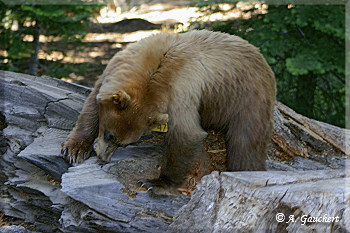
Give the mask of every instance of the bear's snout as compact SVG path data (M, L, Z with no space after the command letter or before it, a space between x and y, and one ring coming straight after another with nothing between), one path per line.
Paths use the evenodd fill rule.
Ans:
M107 130L105 130L104 135L104 141L108 143L115 141L116 141L116 139L113 133Z
M109 162L110 159L113 154L113 153L119 146L119 144L115 142L115 140L110 139L112 138L104 137L103 139L98 137L95 141L93 147L96 153L98 158L105 162ZM111 135L106 135L109 136Z

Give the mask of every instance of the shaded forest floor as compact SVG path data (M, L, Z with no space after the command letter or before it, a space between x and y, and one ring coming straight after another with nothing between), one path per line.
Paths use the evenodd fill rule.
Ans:
M89 32L83 41L70 43L60 42L48 42L42 44L41 56L48 58L40 60L39 74L60 78L66 81L71 82L90 87L92 87L98 77L103 71L111 58L128 44L134 42L140 37L156 33L161 30L161 25L151 23L143 19L126 19L119 22L102 24L92 24L89 28ZM134 33L135 37L128 40L127 36L133 35ZM139 32L143 32L141 36L135 35Z
M82 41L78 42L67 42L55 39L43 37L41 39L41 45L39 53L40 64L38 71L38 76L48 76L62 79L66 81L71 82L90 87L92 87L99 75L101 75L109 60L119 51L124 48L128 43L132 43L148 36L162 32L174 32L179 31L179 24L181 26L185 21L189 20L195 11L194 7L182 7L172 9L159 5L157 12L153 11L152 6L130 12L125 12L119 15L114 12L109 11L103 16L99 16L88 28L88 33ZM23 60L20 65L25 70L29 69L28 62ZM180 22L175 20L177 14L180 18ZM181 18L179 14L183 14ZM200 14L195 14L196 17Z

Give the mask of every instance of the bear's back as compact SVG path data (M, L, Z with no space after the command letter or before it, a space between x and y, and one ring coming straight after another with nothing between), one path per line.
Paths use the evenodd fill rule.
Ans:
M223 33L200 30L180 34L162 33L143 39L136 43L130 45L122 51L117 53L108 65L104 73L105 80L100 90L99 98L109 98L116 90L121 89L127 91L134 100L142 105L142 102L148 103L159 102L176 107L177 103L198 108L201 103L206 102L212 103L215 97L217 104L231 104L232 99L237 99L241 96L248 95L249 92L258 92L261 97L272 96L275 89L274 75L257 48L239 37Z

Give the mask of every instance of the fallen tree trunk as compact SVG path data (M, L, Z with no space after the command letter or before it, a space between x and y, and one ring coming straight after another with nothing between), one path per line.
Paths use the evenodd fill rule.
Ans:
M60 146L74 125L85 99L90 92L88 88L46 77L37 77L9 72L0 71L0 117L1 141L0 146L1 212L6 215L15 217L33 225L34 230L49 232L61 231L66 232L165 232L171 223L170 231L175 232L205 229L209 232L220 232L246 230L289 230L294 233L301 229L315 229L319 231L350 228L346 224L345 219L349 212L345 205L349 197L349 190L345 190L345 182L349 180L346 172L346 159L349 155L349 141L345 140L347 131L331 125L309 119L296 113L280 103L276 104L274 117L275 123L275 130L269 151L268 172L213 173L204 178L191 198L181 194L167 197L155 197L141 189L137 183L140 178L152 178L158 175L158 166L162 159L162 147L158 144L146 143L119 149L115 152L110 163L102 164L94 156L77 167L70 167L60 156ZM287 215L295 212L296 218L306 213L315 218L324 213L330 216L339 215L339 221L330 223L309 223L305 225L295 225L274 221L274 214L279 211ZM204 211L206 205L209 209Z
M215 172L203 178L193 194L191 200L176 214L174 222L170 226L168 232L218 232L222 233L233 232L349 232L350 228L349 222L350 214L349 190L345 191L345 185L350 183L350 178L342 170L330 171L321 170L315 171L287 172L283 171L223 173L219 174Z

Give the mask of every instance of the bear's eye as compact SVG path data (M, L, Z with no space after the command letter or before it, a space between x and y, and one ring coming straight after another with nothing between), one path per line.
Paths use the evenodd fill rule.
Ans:
M105 129L104 135L104 139L106 142L110 142L115 140L115 136L110 131L106 130Z

